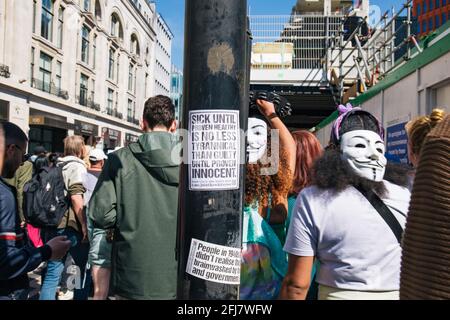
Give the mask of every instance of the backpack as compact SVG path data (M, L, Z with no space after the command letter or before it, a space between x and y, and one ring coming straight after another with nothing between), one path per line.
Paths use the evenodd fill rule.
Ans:
M64 166L71 162L66 163L52 167L42 167L39 171L33 178L24 185L23 194L23 211L26 222L38 228L53 227L57 227L60 223L68 210L70 205L70 199L66 189L62 172Z

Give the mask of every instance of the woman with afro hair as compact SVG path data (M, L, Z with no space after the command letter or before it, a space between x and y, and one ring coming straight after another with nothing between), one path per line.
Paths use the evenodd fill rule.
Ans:
M255 300L259 299L268 300L277 298L283 278L287 271L287 256L283 251L282 244L270 225L284 224L288 215L288 194L291 189L293 173L295 169L296 157L296 145L292 136L277 114L273 103L265 100L257 100L258 109L249 115L247 143L247 149L248 159L246 171L245 202L243 228L243 242L241 272L240 299L245 300ZM269 133L269 127L274 130Z

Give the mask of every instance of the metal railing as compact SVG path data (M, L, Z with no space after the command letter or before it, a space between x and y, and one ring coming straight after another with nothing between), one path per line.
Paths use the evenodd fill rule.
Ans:
M68 91L64 90L56 86L55 86L53 82L46 82L39 79L33 78L32 81L31 85L32 87L37 89L51 94L62 98L66 100L70 99L69 98Z
M99 111L101 110L101 108L100 104L96 103L95 102L93 95L92 95L88 98L87 96L79 95L81 96L76 96L76 100L78 104L82 105L94 110Z
M344 96L345 90L357 83L366 90L397 67L399 57L403 56L403 60L410 60L413 54L412 47L416 48L419 53L421 49L414 34L412 11L413 0L407 0L398 12L393 9L384 13L376 24L369 27L368 22L368 17L358 17L349 12L345 15L329 16L312 15L268 16L250 16L250 26L253 37L252 60L252 69L303 69L310 70L306 77L298 83L303 87L322 87L327 85L341 101Z
M329 17L317 15L295 15L273 16L250 16L250 27L253 39L252 58L252 69L310 69L315 68L319 64L327 49L327 41L329 34L338 32L340 27L342 17L338 15Z
M107 114L111 116L113 116L120 119L123 119L123 114L117 111L119 110L115 109L111 109L107 108L106 111Z

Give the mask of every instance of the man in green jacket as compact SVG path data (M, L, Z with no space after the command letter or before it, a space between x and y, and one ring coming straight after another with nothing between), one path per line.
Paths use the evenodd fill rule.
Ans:
M175 109L169 97L157 96L146 101L143 116L143 127L144 133L137 142L109 155L89 204L89 214L95 228L114 229L112 244L111 266L112 270L111 288L118 299L176 299L177 263L175 257L178 199L179 167L179 159L172 159L172 152L177 146L178 141L173 133L176 131Z

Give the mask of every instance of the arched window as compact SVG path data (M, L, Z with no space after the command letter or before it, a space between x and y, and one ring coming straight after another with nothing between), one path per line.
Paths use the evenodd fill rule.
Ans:
M50 41L52 41L53 18L53 0L42 0L42 4L41 25L41 36Z
M83 10L86 12L90 12L91 10L90 11L91 5L91 0L83 0Z
M134 54L138 56L140 55L140 49L138 40L136 35L134 34L132 34L131 39L131 46L130 50L132 54Z
M113 13L111 17L111 28L110 30L111 36L115 37L119 37L122 41L123 39L123 31L121 23L116 13Z
M100 2L101 1L97 0L95 2L95 16L97 20L101 20L102 16L102 14Z

